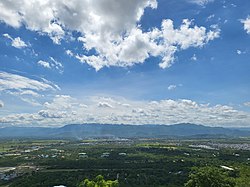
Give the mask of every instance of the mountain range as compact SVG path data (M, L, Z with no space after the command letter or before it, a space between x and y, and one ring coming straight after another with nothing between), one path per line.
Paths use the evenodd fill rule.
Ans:
M250 137L250 130L243 129L233 129L220 127L212 127L200 125L185 123L181 124L167 125L122 125L100 124L76 124L66 125L62 127L55 128L41 127L8 127L0 128L0 138L41 138L58 139L62 138L67 139L73 139L96 138L154 138L193 137Z

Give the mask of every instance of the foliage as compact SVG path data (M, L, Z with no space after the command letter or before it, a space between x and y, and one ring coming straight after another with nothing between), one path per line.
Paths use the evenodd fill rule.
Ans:
M233 179L227 176L227 175L217 168L213 167L203 167L205 168L201 168L197 169L195 173L191 173L189 177L190 179L185 185L185 187L233 187L236 185Z
M4 152L0 152L0 168L5 167L27 165L35 166L39 169L33 172L23 173L13 180L7 181L0 180L0 186L7 185L10 187L19 187L28 186L33 187L56 186L61 184L68 187L75 187L81 183L83 186L83 179L88 179L90 187L92 180L96 184L95 176L102 175L105 180L119 178L119 187L125 187L129 186L134 187L183 187L185 182L189 180L188 176L193 167L201 168L209 166L214 167L222 165L229 166L233 168L238 168L233 171L220 170L220 173L227 178L233 177L237 187L250 187L250 169L249 150L234 149L230 148L212 149L198 148L192 147L189 145L209 145L211 140L176 140L156 139L136 140L138 139L124 141L103 140L96 139L94 140L72 141L36 140L26 140L14 141L12 140L0 141L0 147L4 148ZM214 139L212 143L227 145L243 144L250 145L250 140L230 139ZM102 153L110 153L109 157L101 157ZM78 153L86 153L88 157L80 157ZM41 149L28 152L24 150L31 150L37 147ZM126 155L119 155L119 153L126 153ZM6 154L13 154L12 156ZM14 154L21 153L18 155Z
M86 179L79 184L78 187L118 187L119 185L119 184L118 180L113 180L115 181L109 180L105 181L103 176L102 175L98 175L95 179L96 180L91 181L88 179Z

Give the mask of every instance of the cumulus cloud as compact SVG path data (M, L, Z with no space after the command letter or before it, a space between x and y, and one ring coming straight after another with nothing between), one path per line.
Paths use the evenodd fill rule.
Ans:
M162 68L168 68L174 63L175 57L175 53L180 50L184 50L190 47L201 47L215 38L219 37L219 30L215 29L208 31L205 27L193 25L192 21L187 20L183 20L183 24L179 28L175 28L172 20L167 19L162 21L162 28L151 28L147 31L143 31L140 27L140 21L144 13L145 8L157 9L157 0L140 0L136 1L132 0L125 1L107 0L97 0L89 1L85 0L61 1L55 1L49 0L45 1L33 0L35 1L21 0L17 2L11 1L4 1L0 2L0 10L4 9L0 15L0 20L4 21L5 23L14 27L19 27L23 24L28 29L42 34L46 34L52 39L54 43L59 44L68 32L76 31L82 34L77 40L82 43L85 53L74 56L81 61L88 64L98 70L104 67L117 66L122 67L131 66L138 63L143 63L150 57L159 57L162 61L158 64ZM212 0L197 0L193 2L200 4L206 4ZM95 50L94 55L87 55L85 51ZM73 52L67 49L66 54L73 56Z
M192 21L185 19L180 27L175 29L172 20L166 19L168 20L163 20L161 29L156 28L151 31L147 32L143 32L138 28L132 30L127 36L120 40L122 42L110 43L106 45L102 45L100 41L91 42L91 47L86 47L90 49L94 48L98 51L98 55L93 55L89 56L83 55L82 56L78 55L76 56L80 61L85 62L92 66L97 70L98 70L105 66L119 66L123 67L127 66L131 66L137 63L143 63L148 57L153 56L157 56L162 58L162 62L158 65L163 69L171 66L174 62L174 57L175 53L179 50L184 50L190 47L201 47L210 41L218 37L220 32L217 28L213 31L206 31L206 28L197 26L192 24ZM89 43L82 37L78 39L84 43L85 47ZM93 37L88 37L88 41L94 39Z
M73 105L77 104L76 103L76 100L70 96L66 95L56 95L52 101L51 103L47 102L44 103L45 108L48 110L54 111L59 110L57 111L61 110L65 110L72 109Z
M9 34L5 33L4 35L3 33L3 36L11 40L11 45L14 47L19 49L24 48L28 46L20 37L14 38L12 38Z
M0 122L15 124L35 124L41 126L47 126L51 124L58 126L67 124L78 123L98 123L121 124L162 124L187 123L192 123L216 126L245 126L249 125L250 117L250 113L238 110L230 106L224 105L214 105L198 103L194 101L186 99L173 100L169 99L157 101L135 101L122 98L94 97L90 97L79 100L67 95L57 95L52 101L44 103L43 108L36 113L30 114L14 114L0 118Z
M207 31L205 27L200 27L193 25L192 21L185 19L182 25L178 28L174 28L173 21L168 19L162 21L161 29L156 28L148 32L144 32L139 28L132 29L125 37L119 39L119 41L113 42L109 41L104 45L99 41L99 37L92 36L78 39L84 43L85 48L90 49L94 48L98 51L98 55L86 56L87 55L80 56L78 55L77 57L80 61L85 62L92 66L97 70L105 66L131 66L137 63L142 63L151 56L161 57L162 61L159 65L163 69L171 66L174 62L174 57L175 53L179 50L184 50L191 47L201 47L210 41L215 39L219 37L220 30L216 28L212 31Z
M240 22L244 24L244 30L246 30L247 34L250 34L250 17L249 17L244 20L240 20L242 21Z
M52 111L54 112L50 111L42 110L38 112L38 116L39 115L44 118L62 118L66 116L66 112L62 112Z
M57 4L50 1L38 1L40 0L30 1L26 0L14 1L6 0L8 1L0 1L0 20L13 27L17 28L21 26L21 25L25 25L27 29L34 31L40 32L42 34L47 34L52 39L54 43L59 44L61 39L64 35L64 31L60 24L56 21L55 17L56 7L53 6Z
M57 1L49 0L45 1L33 0L35 1L21 0L17 2L9 1L4 1L0 2L0 10L1 8L0 20L4 21L5 23L14 27L20 27L23 23L27 29L47 34L56 44L60 44L60 40L65 36L65 28L76 30L81 32L87 28L89 32L99 30L99 32L103 32L112 30L116 34L123 31L125 29L132 27L140 19L143 14L145 7L149 7L156 8L157 4L156 0L143 0L135 1L131 0L127 1L103 0L84 1L80 0L66 1L67 0Z
M99 102L98 105L98 107L103 108L112 108L114 107L110 104L106 102Z
M19 13L17 11L13 10L19 6L17 5L15 6L14 2L13 5L10 1L6 1L4 2L0 2L0 10L1 8L0 15L0 20L13 27L17 28L21 26L21 22ZM14 5L15 7L15 8L13 7Z
M50 69L51 68L50 63L47 62L42 60L40 60L36 63L40 65L40 66L44 66L42 67Z

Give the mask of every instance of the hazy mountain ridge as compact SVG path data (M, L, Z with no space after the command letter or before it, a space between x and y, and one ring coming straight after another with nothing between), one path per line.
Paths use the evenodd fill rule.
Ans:
M245 137L250 136L250 131L229 128L217 127L211 127L200 125L184 123L183 124L167 125L122 125L100 124L76 124L66 125L62 127L57 128L35 127L6 127L0 129L0 138L53 138L71 138L75 139L90 138L100 138L104 137L115 138L155 138L178 137L199 137L216 136L241 137Z

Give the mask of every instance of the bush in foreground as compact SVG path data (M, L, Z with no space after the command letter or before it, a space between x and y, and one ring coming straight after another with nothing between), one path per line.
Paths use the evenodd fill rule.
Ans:
M119 183L118 180L113 180L115 181L109 180L105 181L102 175L99 175L92 181L88 179L86 179L79 184L78 187L119 187Z
M235 183L233 178L229 177L228 176L228 175L219 169L214 167L206 167L198 169L197 170L189 175L189 180L185 185L185 187L235 187L236 184Z

